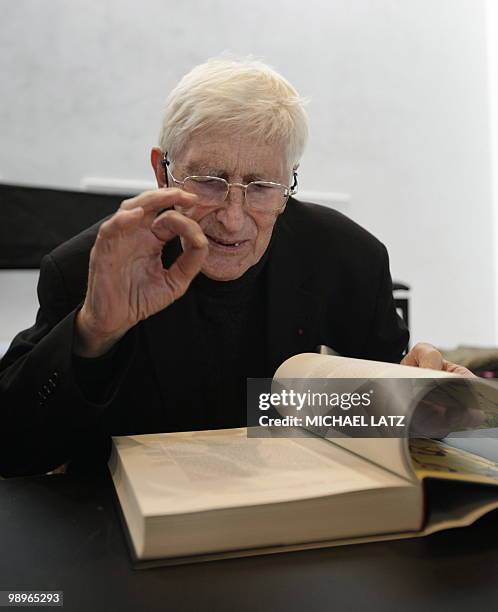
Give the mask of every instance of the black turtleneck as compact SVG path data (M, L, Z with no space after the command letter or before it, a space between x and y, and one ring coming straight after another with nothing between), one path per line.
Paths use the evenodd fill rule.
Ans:
M205 369L201 374L205 391L206 412L213 427L238 427L246 425L246 377L264 377L266 373L266 316L265 271L268 249L263 257L240 278L229 281L214 281L201 274L196 277L191 288L195 291L198 311L207 349L206 353L208 357Z

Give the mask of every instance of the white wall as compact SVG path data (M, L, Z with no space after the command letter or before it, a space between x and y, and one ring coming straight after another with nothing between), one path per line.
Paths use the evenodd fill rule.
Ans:
M15 335L20 331L33 326L38 305L36 289L38 273L34 270L0 270L0 359L6 351Z
M444 347L459 343L496 344L495 307L497 281L494 264L486 44L484 0L408 0L250 1L219 0L210 2L159 0L41 1L37 0L0 0L0 68L2 95L0 103L0 178L7 182L79 187L84 177L149 180L148 150L155 144L163 99L180 76L195 64L228 48L235 53L255 53L283 72L305 96L310 96L311 140L301 168L302 189L351 193L351 215L379 236L390 249L393 276L412 285L413 340L426 339Z
M494 247L495 279L498 278L498 2L495 0L486 0L487 51L488 55L488 72L489 112L491 143L492 187L492 203L494 215ZM498 282L495 282L495 303L498 311ZM495 336L498 343L498 314L495 319Z

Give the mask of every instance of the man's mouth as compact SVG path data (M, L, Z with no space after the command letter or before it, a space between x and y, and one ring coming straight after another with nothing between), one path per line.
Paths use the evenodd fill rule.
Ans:
M236 251L242 247L248 242L247 240L231 241L224 239L211 236L206 234L208 241L216 247L225 250Z

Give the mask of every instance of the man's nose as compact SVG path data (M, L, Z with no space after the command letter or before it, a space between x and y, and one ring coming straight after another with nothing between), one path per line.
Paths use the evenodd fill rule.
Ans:
M222 223L226 230L231 233L235 233L241 230L245 221L246 212L244 204L244 190L238 186L231 186L223 207L217 213L217 220Z

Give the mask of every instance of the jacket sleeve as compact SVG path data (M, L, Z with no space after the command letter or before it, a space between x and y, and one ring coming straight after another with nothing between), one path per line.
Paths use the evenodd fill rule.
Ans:
M396 311L392 290L392 281L389 266L389 258L386 248L382 244L380 273L377 283L378 288L373 320L365 349L365 359L396 363L400 362L407 348L409 340L409 332L404 322Z
M52 257L48 255L42 260L38 285L39 308L34 326L19 333L14 339L8 351L0 363L0 476L26 475L46 472L70 460L75 449L84 439L85 433L98 429L100 417L115 395L119 381L107 386L105 395L97 400L92 396L92 400L88 399L78 384L72 353L75 317L80 307L71 308L64 285L64 281Z

